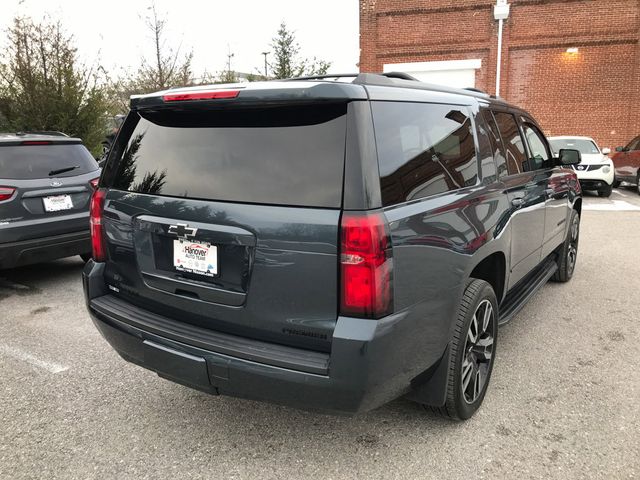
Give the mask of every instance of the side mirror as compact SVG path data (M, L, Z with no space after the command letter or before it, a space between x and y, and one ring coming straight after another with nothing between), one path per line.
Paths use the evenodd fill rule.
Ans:
M624 147L620 146L619 146L615 148L615 151L618 152L622 152L624 151Z
M573 149L560 149L559 156L559 162L561 166L567 166L576 165L581 162L581 155L580 151Z
M611 153L611 152L610 148L606 147L602 149L602 154L607 155Z

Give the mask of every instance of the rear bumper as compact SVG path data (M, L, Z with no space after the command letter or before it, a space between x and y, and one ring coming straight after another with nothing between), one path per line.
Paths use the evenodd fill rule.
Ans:
M373 409L412 391L417 376L422 389L438 368L420 366L421 352L411 352L401 349L408 331L400 327L407 313L396 314L378 321L339 317L333 337L331 353L313 352L199 329L143 310L108 292L102 280L102 265L90 261L85 268L83 280L88 310L94 323L102 335L124 359L156 372L163 377L184 385L211 393L266 401L307 410L344 414L353 414ZM429 398L444 398L444 382L441 387L431 387Z
M12 268L28 264L32 264L91 252L91 242L89 229L81 231L8 243L0 243L0 269Z

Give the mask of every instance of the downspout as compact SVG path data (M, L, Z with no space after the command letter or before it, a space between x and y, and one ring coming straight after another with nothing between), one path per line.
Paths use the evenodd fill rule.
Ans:
M499 97L500 91L501 74L502 52L503 21L509 17L510 6L507 2L507 0L496 0L496 4L494 6L494 19L498 21L498 40L496 74L496 80L495 95Z
M502 45L503 23L503 19L499 19L498 30L498 44L496 72L496 82L495 93L496 97L499 97L500 93L501 72L502 50Z

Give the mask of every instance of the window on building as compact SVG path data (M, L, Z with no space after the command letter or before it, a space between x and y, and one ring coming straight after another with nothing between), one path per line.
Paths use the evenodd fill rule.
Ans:
M507 169L510 175L527 171L529 169L525 153L523 140L514 115L506 112L493 112L495 120L505 148Z
M478 169L472 125L465 107L434 104L397 102L372 102L373 113L379 162L383 205L387 206L473 185L478 182Z

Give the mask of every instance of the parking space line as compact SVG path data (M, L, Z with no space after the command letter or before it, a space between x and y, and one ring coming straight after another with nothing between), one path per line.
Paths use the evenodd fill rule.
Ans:
M613 190L613 193L615 193L624 197L628 197L629 195L618 190Z
M640 211L640 207L634 205L622 200L613 200L609 203L585 203L583 206L583 210L602 211Z
M69 367L40 359L29 353L10 346L0 344L0 353L13 358L27 363L31 365L45 370L51 373L60 373L69 369Z

